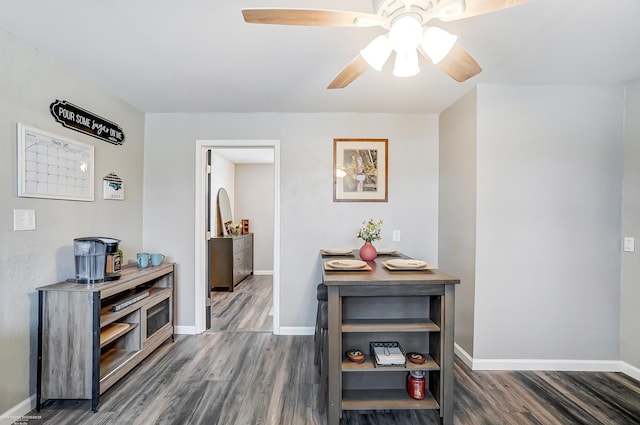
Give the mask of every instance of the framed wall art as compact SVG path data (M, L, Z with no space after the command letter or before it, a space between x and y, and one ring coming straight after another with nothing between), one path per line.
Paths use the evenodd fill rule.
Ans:
M94 147L86 144L68 139L34 128L17 123L18 190L18 196L25 197L45 198L69 200L88 201L94 201Z
M388 180L388 139L334 139L334 160L333 164L334 194L334 202L387 202L388 194L387 186Z
M119 176L112 172L107 175L103 178L103 199L108 200L124 200L124 182Z

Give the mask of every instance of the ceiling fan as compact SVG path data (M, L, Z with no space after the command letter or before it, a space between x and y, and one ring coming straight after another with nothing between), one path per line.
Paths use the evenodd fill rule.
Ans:
M337 75L327 88L331 89L344 88L361 75L369 66L380 71L390 56L392 51L396 52L393 75L400 77L407 77L415 75L419 72L418 53L456 81L462 82L480 73L482 69L472 56L457 42L457 37L436 26L429 25L434 18L446 22L485 14L525 3L531 0L372 0L376 14L359 12L303 9L282 9L270 8L241 10L246 23L313 26L369 27L380 26L389 32L375 38Z

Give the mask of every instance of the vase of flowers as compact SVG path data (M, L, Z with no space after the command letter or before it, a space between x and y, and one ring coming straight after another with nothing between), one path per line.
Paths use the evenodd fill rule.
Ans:
M364 240L364 244L360 249L359 254L362 260L367 261L373 261L377 256L377 251L375 247L372 243L377 240L382 240L381 233L382 220L377 221L371 218L367 221L364 221L362 226L356 234L357 237Z

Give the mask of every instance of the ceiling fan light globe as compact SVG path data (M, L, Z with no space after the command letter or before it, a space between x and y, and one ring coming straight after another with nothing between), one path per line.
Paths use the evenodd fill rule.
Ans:
M421 43L421 47L434 64L438 64L443 59L447 56L457 41L457 36L454 35L438 27L429 27L424 31L424 35Z
M417 51L414 49L413 51L409 51L397 52L396 55L393 73L394 76L403 78L415 76L419 73L418 56Z
M389 33L389 40L393 49L397 52L408 51L415 50L420 44L423 37L423 32L422 25L414 15L410 14L406 14L395 20L391 26Z
M365 48L360 51L360 54L370 67L380 72L386 62L391 54L392 48L388 38L386 35L380 35L370 42Z

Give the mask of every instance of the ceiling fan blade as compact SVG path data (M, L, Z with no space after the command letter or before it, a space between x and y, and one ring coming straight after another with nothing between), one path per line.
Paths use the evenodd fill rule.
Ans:
M348 85L361 75L369 66L359 53L334 79L327 87L329 89L337 89L346 87Z
M450 18L446 17L441 17L441 21L453 21L467 18L493 12L520 5L528 2L532 0L465 0L465 10L461 15Z
M480 73L482 69L476 61L460 44L456 43L448 55L438 63L434 65L455 80L459 82L463 82ZM427 60L431 61L422 48L418 48L420 52Z
M287 25L318 26L369 27L381 24L378 16L374 14L343 11L317 10L302 9L243 9L242 12L245 22L250 23Z

